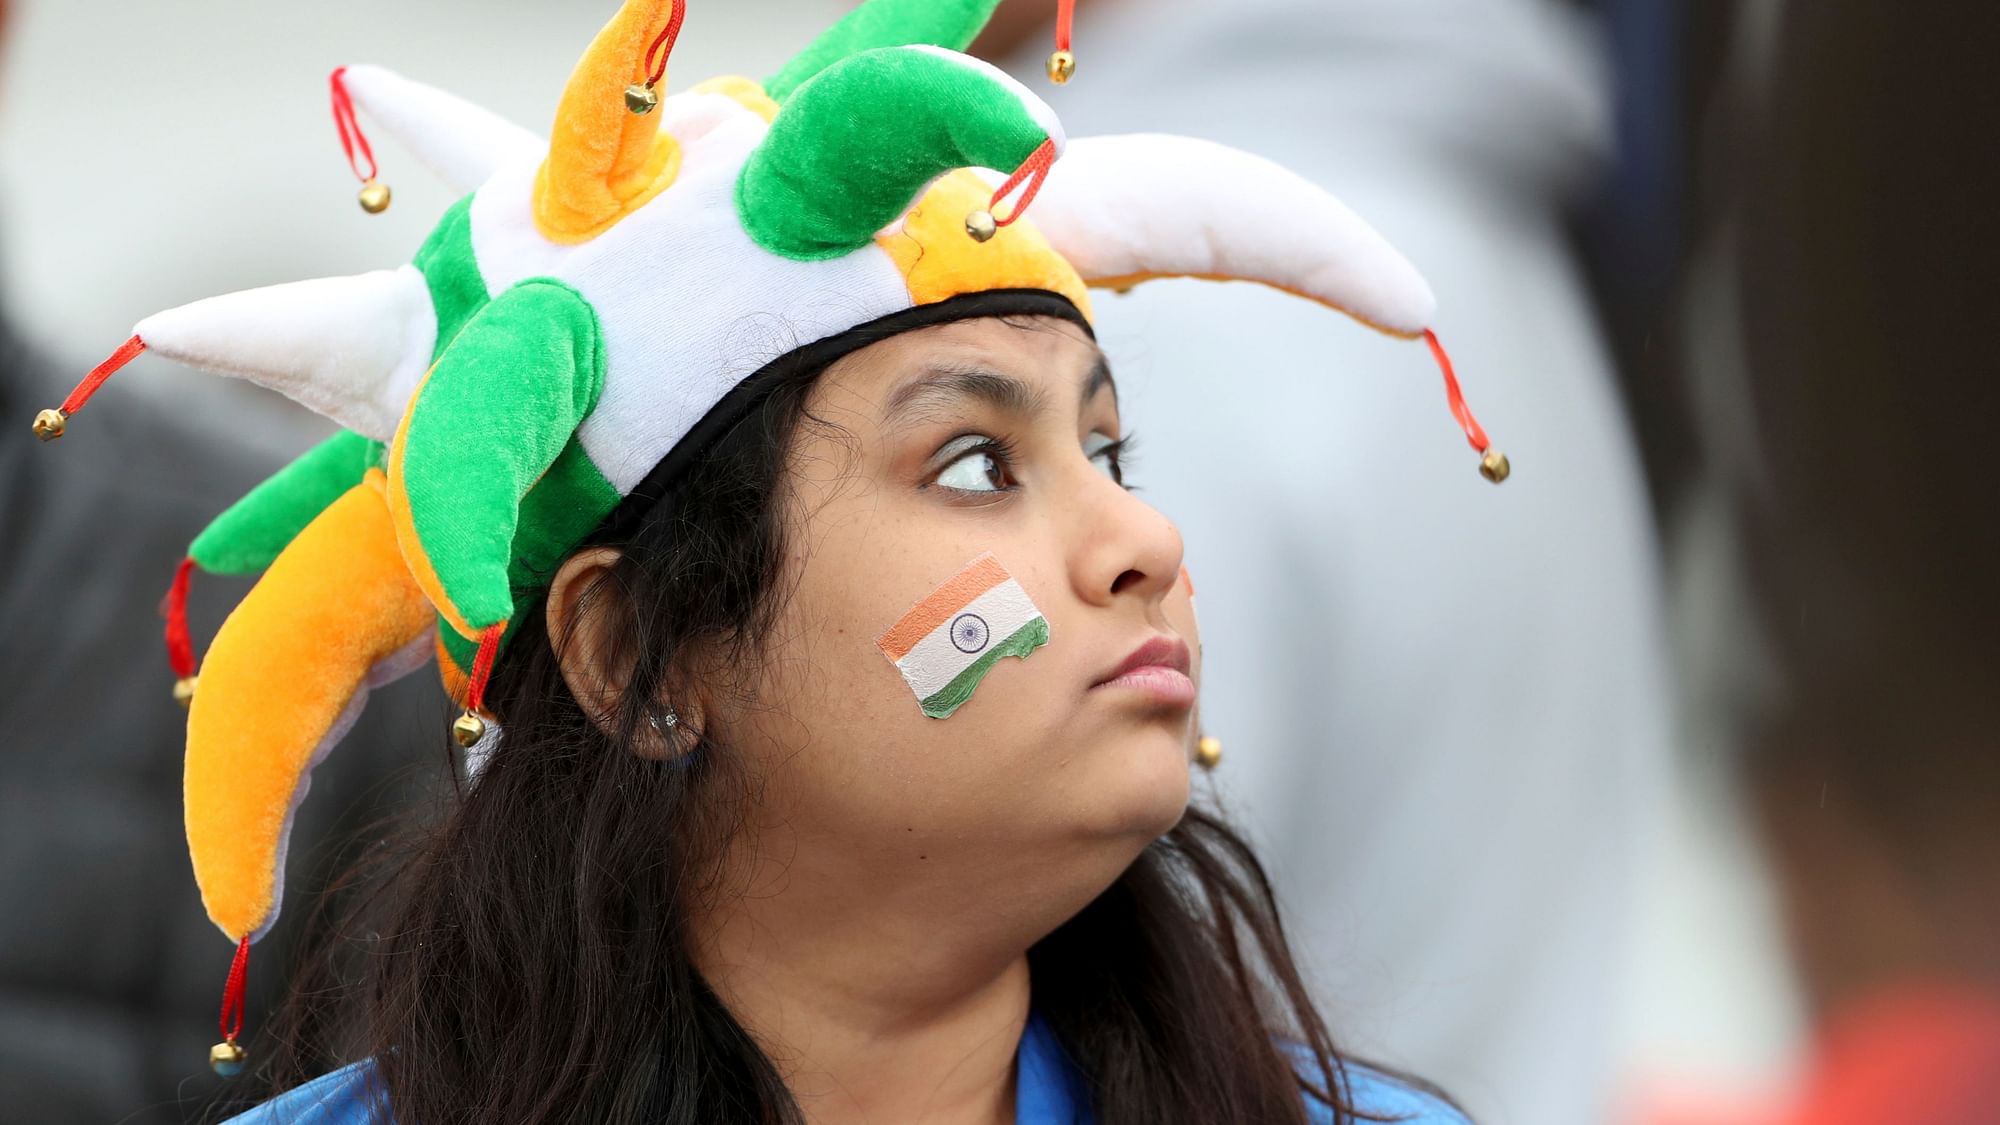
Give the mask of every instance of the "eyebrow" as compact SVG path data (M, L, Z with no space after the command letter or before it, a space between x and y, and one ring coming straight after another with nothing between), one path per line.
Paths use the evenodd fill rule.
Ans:
M1013 376L977 364L944 362L931 365L922 375L898 388L885 404L884 415L889 421L900 421L923 410L941 408L955 399L971 398L1013 415L1024 417L1039 413L1046 404L1041 390ZM1078 405L1086 404L1102 389L1109 387L1116 399L1116 389L1106 358L1099 352L1084 382Z

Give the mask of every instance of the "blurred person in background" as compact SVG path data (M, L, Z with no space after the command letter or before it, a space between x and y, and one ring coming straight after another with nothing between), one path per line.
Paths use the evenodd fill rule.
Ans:
M91 426L64 439L68 456L51 457L27 421L61 399L86 365L36 353L0 314L0 609L0 947L0 1083L7 1120L39 1123L178 1122L209 1096L217 1080L199 1060L212 1035L186 1016L213 1005L214 939L180 848L183 714L174 701L159 606L177 564L202 526L272 468L214 433L232 419L186 417L160 406L94 412ZM414 681L386 692L350 739L349 751L314 774L315 803L301 812L301 829L333 842L410 796L392 780L414 763L444 763L442 733L426 755L418 715L443 716L443 695ZM289 953L310 912L300 909L274 931L271 956L249 981L256 1003L275 1004ZM244 584L220 580L194 583L189 611L199 636L215 627ZM340 848L300 849L295 868L309 887L355 858Z
M177 563L200 528L271 467L205 437L193 421L162 410L94 411L89 429L63 438L70 456L52 457L23 421L63 398L77 371L26 350L0 318L0 419L0 541L0 781L0 989L0 1090L6 1091L8 1120L61 1123L181 1121L215 1081L199 1061L211 1035L185 1015L213 1004L214 939L180 849L183 713L174 701L159 606ZM442 734L428 756L412 732L424 729L416 715L443 716L443 695L413 682L385 694L343 754L314 775L315 803L300 813L303 827L333 841L408 796L389 780L416 763L445 761ZM276 954L252 977L253 990L266 1003L275 1001L290 948L309 911L300 909L273 934ZM235 581L195 582L189 611L198 631L214 628L243 587ZM355 857L325 847L299 850L300 875L312 886Z
M1342 1034L1444 1083L1483 1121L1573 1125L1606 1121L1618 1067L1639 849L1651 828L1672 740L1652 518L1610 365L1564 229L1565 204L1591 179L1610 142L1609 90L1585 10L1538 0L1093 0L1078 7L1075 80L1050 100L1082 132L1136 131L1165 113L1202 136L1268 153L1350 201L1429 273L1468 394L1499 394L1486 422L1507 439L1517 472L1497 495L1445 447L1378 424L1380 410L1419 411L1437 396L1419 360L1387 341L1325 331L1284 301L1246 287L1149 286L1099 304L1105 345L1126 371L1142 448L1171 451L1147 466L1148 494L1184 527L1207 630L1204 723L1229 749L1218 784L1271 859L1280 894ZM1026 1L983 47L1039 71L1053 4ZM1220 379L1245 389L1238 408L1190 393ZM1268 393L1294 403L1283 415L1255 407ZM1402 371L1400 380L1343 377L1374 368Z
M1776 695L1750 733L1746 769L1777 869L1797 967L1817 1035L1791 1108L1742 1119L1796 1125L1970 1125L2000 1121L2000 682L2000 586L1993 581L2000 542L1992 420L2000 410L1990 341L1983 333L2000 280L1999 86L1990 63L2000 24L1990 7L1924 2L1786 5L1768 95L1745 103L1729 127L1742 195L1737 253L1756 460L1728 467L1738 491L1743 559L1776 675Z

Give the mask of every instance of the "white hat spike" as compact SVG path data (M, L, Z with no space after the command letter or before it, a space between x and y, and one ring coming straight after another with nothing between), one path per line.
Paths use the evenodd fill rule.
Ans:
M538 160L547 150L547 142L530 131L457 96L374 65L357 64L344 67L342 80L355 105L386 133L397 140L454 192L465 193L476 189L505 164Z
M211 297L148 316L133 331L146 349L194 367L242 378L278 392L364 436L389 441L409 399L430 362L436 343L437 323L427 282L413 265L393 269L295 282Z
M1443 375L1450 409L1480 460L1481 474L1498 484L1512 471L1505 456L1490 447L1484 431L1464 403L1450 360L1430 326L1436 301L1425 280L1392 244L1329 192L1270 161L1214 142L1157 133L1073 138L1036 199L1035 226L1090 286L1123 289L1152 278L1173 277L1253 281L1314 300L1395 337L1426 340Z

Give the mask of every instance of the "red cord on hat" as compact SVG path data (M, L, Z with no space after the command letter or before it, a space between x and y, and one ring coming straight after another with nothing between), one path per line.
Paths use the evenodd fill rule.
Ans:
M1475 451L1484 454L1490 448L1490 442L1485 432L1465 402L1451 360L1433 331L1425 329L1423 335L1444 377L1449 408Z
M90 371L71 392L60 407L41 411L34 421L34 432L42 441L53 441L65 432L67 419L83 407L109 377L146 349L146 344L135 334L109 357Z
M163 606L166 619L165 639L171 666L177 678L186 679L193 676L196 670L192 644L187 624L186 605L192 569L195 564L193 558L184 558L178 567Z
M234 1043L241 1033L243 1023L245 986L251 938L246 934L239 943L227 978L218 1025L225 1042Z
M1042 142L1014 173L993 193L988 205L988 213L995 213L995 225L1003 227L1009 225L1024 213L1041 188L1056 156L1055 143L1052 138ZM1025 180L1027 184L1018 201L1005 218L997 217L997 209L1000 201Z
M66 415L72 415L78 411L112 374L120 369L145 350L146 344L135 334L116 350L113 354L90 371L58 408Z
M1056 19L1055 34L1056 50L1061 51L1070 51L1072 27L1074 11L1074 0L1059 0Z
M465 705L466 711L477 713L482 709L484 693L505 628L504 624L495 624L483 631L480 643L468 681Z
M668 23L648 47L644 62L648 75L645 84L649 88L657 86L664 76L669 57L676 41L685 17L685 0L674 0ZM656 51L659 56L655 62Z
M347 66L334 68L330 76L331 106L340 141L351 168L359 180L365 183L377 178L378 168L370 145L360 127L350 95L345 86L344 77ZM357 159L357 152L367 163L367 172L363 172Z

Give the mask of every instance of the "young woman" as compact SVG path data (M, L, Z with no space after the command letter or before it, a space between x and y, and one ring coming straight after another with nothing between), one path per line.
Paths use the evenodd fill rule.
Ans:
M366 1036L398 1120L1037 1122L1333 1121L1364 1113L1457 1121L1444 1103L1339 1057L1285 947L1275 908L1248 848L1216 818L1188 807L1200 644L1176 528L1129 490L1116 388L1087 332L1066 319L984 317L909 331L782 382L634 529L571 553L495 671L485 699L506 724L504 742L403 873L390 921L367 946ZM924 715L876 641L913 599L986 553L1003 562L1048 620L1047 649L996 665L965 708L941 723ZM329 1098L359 1121L368 1068L296 1091L249 1121Z
M266 570L189 681L189 840L211 917L238 945L215 1063L242 1067L240 981L250 945L275 919L291 807L371 685L437 652L473 776L335 948L349 990L302 980L267 1071L283 1093L242 1120L616 1122L1458 1122L1442 1097L1339 1055L1288 951L1268 887L1242 839L1189 801L1201 648L1177 530L1130 491L1116 384L1091 332L1085 288L1171 273L1264 279L1399 334L1428 337L1429 292L1393 249L1322 192L1240 152L1159 136L1068 142L1039 98L954 49L971 39L991 0L864 4L768 83L722 79L661 102L655 92L681 13L669 0L630 0L579 65L547 143L381 70L335 72L344 137L356 103L475 186L404 270L218 298L148 319L129 343L280 386L350 427L225 514L191 549L189 567ZM1455 393L1451 400L1492 479L1506 472ZM322 1050L362 1060L298 1086ZM996 190L971 167L1020 169ZM80 397L44 422L57 435Z

